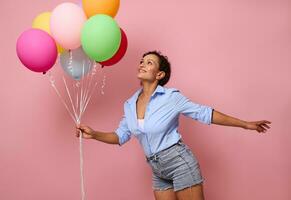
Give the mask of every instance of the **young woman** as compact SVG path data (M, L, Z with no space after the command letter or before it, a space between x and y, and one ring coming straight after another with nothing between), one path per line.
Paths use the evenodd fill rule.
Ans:
M124 104L124 114L117 129L113 132L108 133L96 131L85 125L81 125L77 127L76 137L79 137L79 131L82 131L84 139L95 139L106 143L123 145L134 135L139 141L143 148L147 162L150 166L152 170L152 180L155 199L160 200L173 200L177 199L190 200L204 200L203 189L203 178L200 169L200 165L188 146L181 140L181 136L178 130L178 119L180 113L198 121L209 125L214 124L239 127L251 130L255 130L260 133L265 133L271 122L265 120L249 122L238 119L224 114L208 106L195 103L183 96L178 89L162 87L169 81L171 70L167 57L156 51L152 51L144 54L139 65L137 77L140 81L142 87L135 92Z

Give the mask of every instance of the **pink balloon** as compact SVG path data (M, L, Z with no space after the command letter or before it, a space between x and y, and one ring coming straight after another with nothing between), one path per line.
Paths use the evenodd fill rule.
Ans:
M55 63L58 55L57 50L56 44L53 38L46 32L42 30L38 29L30 29L23 32L20 36L17 41L16 48L17 54L20 60L24 66L31 70L35 72L45 72L49 70Z
M83 25L87 18L81 7L73 3L63 3L59 5L58 5L52 12L50 20L50 29L53 36L57 43L59 43L63 48L72 50L77 48L81 46L81 30Z
M83 0L79 0L77 4L79 7L83 8L82 1Z

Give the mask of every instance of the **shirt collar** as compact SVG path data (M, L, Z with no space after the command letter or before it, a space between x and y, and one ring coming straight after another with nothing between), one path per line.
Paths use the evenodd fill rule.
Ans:
M139 88L134 94L132 97L133 98L130 98L128 102L131 104L134 103L136 103L136 101L138 97L142 90L142 88ZM151 97L152 97L157 93L165 93L165 88L163 86L159 85L158 84L155 90L152 94Z

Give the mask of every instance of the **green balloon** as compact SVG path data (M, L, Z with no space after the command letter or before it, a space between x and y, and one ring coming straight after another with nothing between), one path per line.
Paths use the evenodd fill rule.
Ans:
M88 57L98 62L101 62L109 59L115 55L119 48L121 40L121 32L119 27L115 20L111 17L107 15L101 14L97 14L86 21L82 29L81 36L81 41L84 52L88 55Z

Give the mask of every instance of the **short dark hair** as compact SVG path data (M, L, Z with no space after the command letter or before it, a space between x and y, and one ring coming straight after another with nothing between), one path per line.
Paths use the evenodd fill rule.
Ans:
M151 54L156 55L159 59L159 70L165 72L165 75L163 79L159 80L158 84L162 86L163 86L169 81L171 74L171 66L169 60L168 62L168 57L164 55L159 51L153 50L155 51L150 51L143 54L143 58L148 55Z

